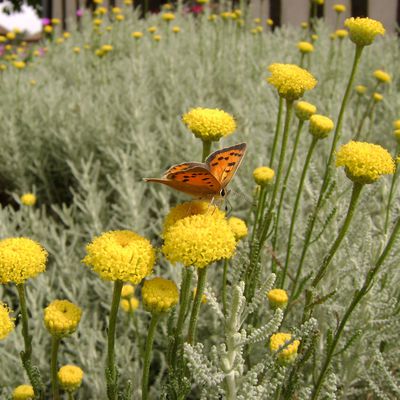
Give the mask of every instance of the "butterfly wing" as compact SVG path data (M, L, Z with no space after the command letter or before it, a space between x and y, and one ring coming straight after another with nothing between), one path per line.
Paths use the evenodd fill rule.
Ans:
M190 162L185 162L187 163L183 163L171 166L163 175L163 178L166 178L171 175L177 172L192 168L196 166L198 167L202 167L206 166L202 163Z
M218 195L221 189L221 186L217 179L211 173L206 165L201 163L186 163L192 165L184 169L174 169L175 166L171 167L164 175L162 178L145 178L144 180L148 182L152 182L164 184L177 190L196 197L205 197Z
M211 154L207 159L205 163L208 166L211 173L221 185L221 189L226 187L235 174L241 163L247 147L246 143L241 143L236 145L219 150Z

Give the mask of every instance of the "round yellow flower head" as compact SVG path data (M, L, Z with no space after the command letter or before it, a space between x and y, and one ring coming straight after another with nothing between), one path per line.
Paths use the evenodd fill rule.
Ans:
M33 400L35 396L34 393L33 386L24 384L19 386L15 388L12 394L12 399L15 400Z
M302 22L300 26L301 26L301 28L305 30L306 29L308 29L308 22Z
M235 237L236 241L240 240L248 235L248 229L245 222L241 219L236 217L232 217L228 219L228 223Z
M339 29L337 30L336 30L335 34L337 38L342 39L346 38L348 35L348 31L344 29Z
M343 13L346 11L346 6L342 4L334 4L332 8L334 11L338 13L338 14Z
M101 49L97 49L95 52L95 55L99 57L103 57L106 53Z
M400 129L396 129L396 131L395 129L393 133L394 135L394 136L398 143L400 143Z
M120 302L120 306L125 312L129 313L133 313L139 306L139 301L136 297L132 297L129 299L122 299Z
M103 0L93 0L93 4L94 3L98 5L101 5L103 2Z
M208 20L212 22L216 21L218 17L216 14L212 14L208 16Z
M209 2L209 0L197 0L195 1L199 4L208 4Z
M373 72L373 76L377 79L378 82L383 83L390 83L391 79L391 76L387 73L382 70L376 70Z
M311 0L318 5L323 5L324 4L324 0Z
M155 259L155 252L150 242L146 239L133 232L125 230L119 231L112 231L104 233L100 236L94 239L92 243L86 246L87 256L82 260L86 265L91 266L94 271L99 274L102 279L111 281L120 280L137 284L145 277L151 274Z
M312 115L316 113L317 110L316 106L313 105L305 101L298 101L295 106L295 113L298 118L303 121L308 120L309 120Z
M81 50L80 47L75 47L74 46L73 51L75 54L80 54Z
M258 33L262 33L263 31L263 27L262 26L257 26L255 29Z
M45 270L48 253L39 243L28 238L20 237L22 238L8 238L0 241L0 283L5 284L11 282L18 284L24 283L28 278L32 278Z
M163 12L162 17L163 20L168 22L173 20L175 19L175 15L172 13L164 13Z
M122 9L119 7L112 7L112 13L115 14L120 14L122 13Z
M37 82L36 80L30 80L30 85L32 86L36 86ZM21 203L22 201L22 196L21 198ZM35 203L36 201L36 196L35 198Z
M81 318L82 310L77 306L70 302L66 300L55 300L46 307L44 311L44 322L47 329L52 336L61 337L67 336L75 332L79 323Z
M381 22L368 18L369 17L363 18L358 17L356 18L351 17L345 20L344 24L349 30L350 39L358 46L366 46L372 44L374 40L377 35L384 35L385 30Z
M274 23L272 19L270 18L269 17L266 21L266 24L271 27L272 27Z
M355 88L356 93L360 95L362 95L366 93L367 91L367 87L363 85L357 85Z
M175 26L173 27L172 28L172 32L175 33L179 33L181 30L179 26Z
M132 32L131 36L136 39L139 39L143 37L143 33L139 31L134 31L136 32Z
M52 24L55 25L59 25L61 23L60 19L56 18L52 18L51 21Z
M6 34L6 38L9 40L14 40L16 38L16 34L13 32L9 32Z
M261 186L264 186L270 184L273 180L275 174L274 170L270 168L265 166L260 166L262 167L257 167L253 172L253 177L255 181L255 183Z
M56 39L55 43L60 45L61 44L65 43L64 42L64 38L59 37L59 38Z
M232 19L235 14L231 12L225 11L226 12L221 12L221 14L220 14L223 20L227 20Z
M37 199L35 194L31 193L26 193L21 196L20 200L23 205L30 206L34 206L36 203ZM34 84L36 84L35 82Z
M327 137L334 127L334 125L333 121L329 118L325 116L317 114L310 116L309 132L318 139L322 139Z
M271 289L267 294L267 295L269 302L271 308L285 308L288 302L288 296L286 291L282 289Z
M153 40L158 42L159 41L161 40L161 35L153 35Z
M200 214L204 214L211 213L224 219L225 213L216 206L212 205L208 202L197 200L185 202L171 209L167 215L164 222L163 229L163 234L168 231L169 228L174 225L177 221L190 216Z
M102 46L101 49L103 52L107 53L112 51L113 50L113 46L109 44L106 44Z
M8 67L4 64L0 64L0 71L5 71L7 68Z
M383 95L379 93L375 93L377 92L373 93L373 98L374 102L379 102L383 100Z
M226 219L215 213L207 213L190 216L179 220L172 226L168 230L164 235L164 243L162 250L168 260L173 263L182 263L185 267L194 266L198 268L203 268L218 260L231 258L235 250L236 244L235 237Z
M232 134L236 129L236 123L233 116L220 109L216 109L202 108L198 107L191 110L182 116L182 119L186 126L191 130L194 135L204 141L217 141L222 137Z
M147 32L152 33L157 32L157 27L155 26L149 26L151 27L147 28Z
M10 317L10 311L8 307L3 303L0 302L0 340L2 340L6 338L14 329L14 319Z
M202 304L206 304L207 302L207 297L205 293L204 292L201 298L201 302ZM194 288L193 291L193 299L194 299L197 293L197 288Z
M393 128L396 129L400 129L400 119L393 121Z
M73 392L79 389L82 383L84 373L80 367L73 365L65 365L60 368L57 374L58 381L62 389L68 392Z
M175 282L159 277L158 277L145 281L142 290L142 297L144 308L148 311L152 313L158 313L167 312L178 303L179 297L179 292Z
M115 17L116 21L120 22L125 20L125 16L121 14L117 14ZM110 30L112 29L112 28L113 27L109 27L107 28L111 28Z
M96 26L100 26L103 22L103 20L98 18L93 20L93 24Z
M0 43L4 43L8 40L7 39L4 35L0 35Z
M124 0L124 4L129 6L130 5L134 4L133 3L133 0Z
M292 363L296 359L297 355L298 348L300 344L300 340L294 340L291 344L287 345L285 344L291 341L292 337L291 333L276 333L271 336L269 346L271 351L275 353L279 351L278 356L279 361L286 363ZM283 348L283 350L279 349Z
M314 47L311 43L304 41L300 41L297 45L297 46L301 53L305 53L304 54L313 52L314 51Z
M69 32L64 32L63 35L64 39L69 39L71 37L71 33Z
M317 40L318 40L318 35L316 34L312 34L311 37L311 41L314 42Z
M295 100L303 96L305 91L313 89L317 83L317 80L308 71L293 64L285 64L273 63L268 68L272 75L266 80L277 89L280 96L288 100Z
M129 297L133 296L135 289L133 285L129 284L124 284L122 288L121 295L121 297L125 298L129 298Z
M337 153L336 158L336 167L344 166L345 172L348 178L357 183L368 184L375 182L384 174L393 174L395 170L395 164L391 156L388 151L379 145L363 142L350 141L350 142L342 146Z
M167 3L165 4L161 7L165 10L171 10L173 9L173 5L171 3Z
M43 29L45 33L49 34L53 32L53 27L50 25L45 25Z
M15 61L14 60L13 65L16 69L20 69L20 70L25 68L26 67L26 63L23 61Z

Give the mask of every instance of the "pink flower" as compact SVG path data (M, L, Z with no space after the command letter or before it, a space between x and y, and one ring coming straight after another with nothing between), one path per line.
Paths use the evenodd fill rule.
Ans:
M83 9L78 9L76 12L76 16L78 17L82 17L84 13Z
M51 20L48 18L43 18L41 21L43 26L49 25L51 24Z
M195 5L190 8L190 12L191 12L195 14L199 14L203 12L203 6L201 5Z

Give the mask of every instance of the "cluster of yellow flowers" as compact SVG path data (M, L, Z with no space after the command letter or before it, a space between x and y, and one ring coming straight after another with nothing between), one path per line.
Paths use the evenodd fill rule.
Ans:
M74 333L81 319L82 311L79 307L70 302L66 300L54 300L50 305L45 308L44 313L44 322L47 329L51 335L58 337L63 337Z

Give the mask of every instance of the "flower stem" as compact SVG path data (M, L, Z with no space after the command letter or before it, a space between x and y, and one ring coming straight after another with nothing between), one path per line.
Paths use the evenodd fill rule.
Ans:
M74 400L74 393L72 392L68 392L68 400Z
M396 181L398 176L398 172L399 168L398 169L398 165L396 162L395 172L392 177L391 184L386 211L385 222L384 229L384 233L386 234L388 230L389 226L390 213L392 200L393 199L394 189L396 185ZM398 145L396 153L398 153L400 149L400 145L399 147Z
M292 242L295 225L297 214L305 179L315 146L318 140L314 136L309 148L303 168L302 173L297 191L296 197L292 213L291 220L287 242L287 246L285 263L283 272L280 284L280 287L284 287L286 275L290 261ZM302 270L298 267L291 294L295 293L295 289L297 285L298 280Z
M225 259L223 268L222 287L222 291L221 289L222 295L223 311L224 315L226 315L227 309L227 295L226 291L227 281L228 261L228 259Z
M109 400L117 400L117 370L115 364L115 332L117 317L118 310L120 301L123 282L119 280L115 280L114 285L112 303L110 312L108 332L107 364L106 370L107 388L107 392Z
M373 284L373 280L389 253L400 230L400 217L398 219L386 246L373 268L368 272L363 285L362 288L354 293L353 298L342 319L327 352L326 358L319 375L312 396L311 400L315 400L317 399L323 383L324 379L334 355L334 352L345 327L352 313L356 307L371 288Z
M197 269L198 273L198 278L196 294L193 304L192 308L187 341L190 345L195 343L196 330L199 312L200 310L202 295L203 295L206 282L207 274L207 267Z
M202 144L203 142L202 158L202 162L204 162L210 153L211 151L212 142L210 141L204 141L203 139Z
M53 336L52 335L51 352L51 383L53 400L59 400L59 391L57 377L57 366L58 352L60 341L59 337Z
M148 400L148 387L149 375L151 360L152 350L156 328L161 314L156 313L152 313L152 316L150 324L146 341L144 360L143 372L142 377L142 400Z
M271 153L269 165L272 169L274 160L277 144L281 129L281 123L283 108L283 98L279 96L279 103L277 119L276 123L275 134L272 148Z

